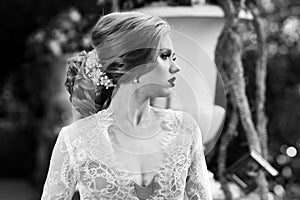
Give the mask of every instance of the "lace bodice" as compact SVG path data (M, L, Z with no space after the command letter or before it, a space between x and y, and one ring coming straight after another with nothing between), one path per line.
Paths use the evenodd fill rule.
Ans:
M106 109L71 124L62 128L59 134L53 150L48 173L41 200L53 200L72 199L75 190L79 189L80 199L85 200L137 200L141 199L154 200L185 200L189 199L198 200L211 200L212 198L207 168L203 151L202 139L200 130L194 118L188 113L166 109L153 108L162 120L161 126L163 131L158 137L160 150L149 153L129 152L123 151L118 146L113 134L110 130L111 126L114 121L113 114ZM147 174L152 178L150 183L144 187L139 185L135 180L135 173L140 173ZM142 160L145 164L139 168L129 163L133 163L137 160Z

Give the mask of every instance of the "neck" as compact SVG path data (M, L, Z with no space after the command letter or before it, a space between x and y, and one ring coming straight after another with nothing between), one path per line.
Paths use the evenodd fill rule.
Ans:
M135 128L139 126L149 126L154 118L151 114L150 99L139 93L138 89L132 87L127 85L121 85L116 94L113 97L109 109L112 110L116 119L123 124L129 125L130 127Z

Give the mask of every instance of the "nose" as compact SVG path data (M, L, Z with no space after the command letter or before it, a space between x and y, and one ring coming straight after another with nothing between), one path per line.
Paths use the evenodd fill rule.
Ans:
M180 67L175 63L174 63L170 66L169 71L171 74L174 74L180 71Z

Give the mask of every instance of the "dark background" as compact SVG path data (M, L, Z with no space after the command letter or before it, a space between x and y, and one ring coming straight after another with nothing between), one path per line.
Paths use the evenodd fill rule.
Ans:
M53 98L57 85L51 81L55 75L52 69L57 57L80 50L90 48L89 44L84 42L91 27L101 15L111 12L112 1L52 0L11 0L0 2L0 43L1 47L0 90L0 188L4 188L10 180L23 180L29 185L37 198L40 194L46 174L50 156L59 128L68 123L64 106L58 103ZM290 0L286 1L274 0L267 15L270 35L268 39L269 55L268 63L266 112L269 120L268 129L270 154L271 154L270 162L281 174L276 180L278 184L282 185L291 199L299 197L300 171L300 156L290 157L286 154L287 147L294 147L298 152L300 148L300 53L299 39L300 35L300 4L296 1ZM248 49L243 58L247 84L247 90L251 105L255 104L252 99L255 89L252 84L254 78L253 73L253 64L255 44L255 37L245 38ZM241 128L241 134L230 143L228 165L245 153L248 144ZM118 1L120 9L125 10L145 6L155 1L137 0ZM213 151L208 157L208 166L211 171L216 172L216 158L218 154ZM60 49L58 53L51 48L50 41L59 41ZM167 1L171 6L181 5L188 5L189 1L174 1ZM81 15L79 20L70 14L73 9ZM61 38L55 30L64 33L65 38ZM218 1L205 1L210 4L218 4Z

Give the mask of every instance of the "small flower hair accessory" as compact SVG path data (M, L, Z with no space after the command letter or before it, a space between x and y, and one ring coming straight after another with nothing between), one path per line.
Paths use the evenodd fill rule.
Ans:
M101 65L100 60L98 57L96 50L93 50L87 53L85 51L86 56L86 60L84 66L83 64L83 69L86 76L91 79L94 85L97 86L103 85L104 86L105 86L107 90L110 87L116 87L116 83L115 85L110 78L106 75L106 72L104 72L102 64Z

